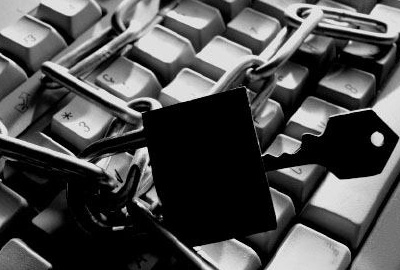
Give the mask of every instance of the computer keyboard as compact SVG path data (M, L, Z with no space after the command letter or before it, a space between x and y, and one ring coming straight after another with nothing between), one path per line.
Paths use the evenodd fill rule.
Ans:
M276 230L196 247L195 252L222 269L398 269L400 264L399 203L400 189L397 180L400 169L400 146L397 145L382 173L374 176L341 180L321 166L313 164L267 172L278 225ZM128 102L139 97L157 98L164 107L207 95L212 86L243 56L254 54L262 56L266 47L285 24L283 12L291 3L304 2L362 12L391 20L400 33L400 3L394 0L371 1L331 0L314 1L238 0L183 0L163 15L164 19L135 42L82 78L92 85L103 89ZM9 135L70 155L77 155L87 146L104 136L113 118L111 114L62 88L48 90L42 82L41 65L44 61L56 61L88 40L111 30L111 17L122 0L32 0L26 1L0 0L0 120L7 127ZM277 82L274 92L253 118L262 151L274 155L295 151L301 143L302 133L322 134L329 116L370 106L396 133L400 134L400 72L397 44L379 46L311 34L289 60L276 72ZM98 237L88 234L81 228L68 210L65 183L48 174L34 171L17 162L5 161L0 187L0 269L181 269L168 249L151 237L120 239L118 235ZM102 161L101 166L125 176L133 158L129 153L123 153ZM143 0L136 16L137 27L147 24L149 16L157 12L158 0ZM161 204L151 183L144 187L140 200L151 209L156 209Z

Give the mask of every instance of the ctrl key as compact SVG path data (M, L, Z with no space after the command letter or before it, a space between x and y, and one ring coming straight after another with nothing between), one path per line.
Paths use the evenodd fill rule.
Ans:
M13 238L4 245L0 252L0 269L9 270L45 270L52 269L52 265L25 244L22 240L17 238Z
M274 270L283 269L288 270L293 269L300 270L304 269L311 270L315 269L336 270L347 269L350 263L351 257L349 249L344 245L316 231L301 224L296 224L288 234L265 270Z

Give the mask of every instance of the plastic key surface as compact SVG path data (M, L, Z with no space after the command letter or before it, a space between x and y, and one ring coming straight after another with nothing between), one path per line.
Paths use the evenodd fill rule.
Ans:
M51 127L52 132L53 132L79 149L82 150L91 143L98 139L103 135L113 117L107 112L93 104L79 97L76 97L62 109L53 116Z
M380 173L383 169L398 141L398 135L392 130L370 109L366 109L329 117L325 131L320 135L304 134L301 139L302 143L300 149L293 154L284 153L276 158L268 154L264 156L265 165L268 170L279 168L283 165L289 167L296 165L311 164L319 164L326 167L330 171L340 178L347 178L368 176Z
M329 71L322 79L319 83L317 90L317 95L329 101L349 109L359 109L367 106L375 95L375 76L367 72L346 66L336 66Z
M398 255L398 244L400 240L399 220L400 216L400 186L398 185L385 206L373 228L352 264L351 270L370 270L377 269L394 270L399 269L400 263L400 258Z
M197 54L194 62L192 68L202 74L213 80L217 81L225 72L235 65L242 56L251 55L251 50L247 48L229 40L220 36L216 36Z
M75 39L93 24L102 17L101 7L93 0L70 0L66 1L62 0L42 0L38 8L37 15L40 19L48 22L62 30L66 34Z
M5 56L1 54L0 55L0 79L1 83L0 88L0 99L8 94L27 79L27 76L24 70L13 61Z
M232 21L228 23L227 28L226 35L229 39L238 43L251 49L254 54L260 54L269 43L273 39L280 29L280 23L276 19L254 10L250 8L244 8Z
M48 270L52 269L52 265L28 246L20 239L14 238L9 241L6 244L0 251L0 268L6 270Z
M158 81L153 72L142 66L136 63L135 63L124 57L121 57L116 60L106 69L98 75L95 82L100 86L107 90L114 95L128 102L139 97L157 97L161 89L160 83Z
M24 63L25 67L31 72L38 70L43 62L50 59L67 46L64 40L54 28L29 15L26 15L17 22L0 31L0 48L9 54L16 57L20 62Z
M188 68L183 68L178 74L172 82L161 90L158 100L160 101L163 106L167 106L205 96L205 95L209 94L210 90L215 83L211 80L204 76Z
M348 110L339 106L333 104L312 96L308 96L304 101L296 112L292 116L287 123L284 133L289 136L297 139L301 141L301 137L304 133L321 134L325 129L327 121L330 116L347 112Z
M249 247L235 239L231 239L225 241L194 247L198 254L207 260L211 261L215 265L221 270L229 270L233 269L240 270L255 270L261 268L261 262L255 251Z
M194 59L195 53L192 45L189 40L179 35L171 30L159 25L157 25L148 33L136 42L132 49L132 59L146 66L150 67L151 70L157 73L162 79L161 84L170 82L183 67L189 66Z
M322 269L329 270L345 270L349 266L351 258L350 250L344 245L316 231L301 224L296 224L289 233L268 265L264 270L278 270L282 269L289 270L318 270Z
M268 171L267 175L271 185L288 194L293 198L296 203L304 204L310 195L314 188L325 172L325 168L319 165L313 164L305 165L282 169L274 171ZM298 150L302 142L282 134L279 134L275 139L267 150L267 153L274 156L278 156L284 153L292 154Z
M163 24L168 28L189 39L197 52L201 50L214 36L220 34L225 31L225 26L220 13L217 9L195 0L189 0L185 1L182 1L177 7L166 14Z

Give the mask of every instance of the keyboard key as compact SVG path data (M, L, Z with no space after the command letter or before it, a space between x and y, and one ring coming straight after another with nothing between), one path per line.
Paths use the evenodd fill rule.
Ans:
M39 5L40 4L40 0L14 0L12 1L7 1L7 3L2 5L1 8L0 25L0 29L3 29L11 24L15 23L16 22L23 16L31 12L36 9Z
M46 260L25 244L22 240L17 238L13 238L5 244L0 251L0 268L7 270L48 270L52 269L52 265Z
M0 99L1 99L8 94L13 90L19 85L25 81L27 80L27 76L23 69L10 59L1 54L0 55L0 82L1 80L0 89Z
M149 70L138 64L131 61L124 57L120 57L97 76L95 83L107 90L112 94L128 102L139 97L157 97L161 89L161 86L154 74Z
M350 265L351 255L350 250L344 245L316 231L301 224L296 224L288 234L271 261L265 269L272 270L274 269L299 270L305 269L310 270L328 269L337 270L344 270Z
M227 28L225 35L227 38L242 45L251 49L254 54L260 54L266 47L276 35L280 29L280 25L278 21L274 18L268 16L254 10L250 8L246 8L237 15L232 21L228 23Z
M67 46L62 37L49 25L29 15L26 15L20 19L17 23L11 25L0 31L0 49L17 58L20 62L24 63L25 67L31 72L38 70L43 62L50 59Z
M187 0L181 2L176 8L168 12L165 17L163 22L164 26L189 39L197 53L199 51L216 35L221 34L225 31L225 26L221 15L218 9L214 8L196 0Z
M249 0L201 0L204 2L209 5L219 9L225 21L229 21L234 18L237 14L247 6L249 5L251 1Z
M32 219L32 224L36 227L42 230L48 234L53 235L58 232L65 228L71 220L72 217L69 209L68 208L66 197L67 195L66 189L64 189L55 197L47 207Z
M251 50L220 36L216 36L197 54L194 62L192 68L202 74L215 81L216 81L228 70L235 66L241 56L251 55Z
M293 198L295 204L303 205L309 197L319 181L325 172L325 168L318 165L311 164L309 165L305 165L266 172L270 183L279 190L289 195ZM267 150L266 152L274 156L279 156L283 153L287 153L292 154L300 148L301 142L282 134L279 134Z
M285 19L284 16L285 9L292 4L297 3L304 3L307 1L303 0L287 0L283 1L279 0L255 0L252 5L252 8L277 19L279 20L282 25L286 25Z
M11 228L14 222L18 222L21 218L26 210L27 210L28 204L25 199L2 183L0 183L0 232L2 233L6 230Z
M44 170L34 168L30 168L19 162L8 160L7 159L3 172L4 181L2 182L29 201L29 203L37 209L41 209L49 204L60 190L64 182L60 181L54 180L54 174L49 174L49 172ZM55 141L44 133L31 131L23 134L19 138L25 141L68 155L73 155L73 153L65 147Z
M178 103L187 101L202 97L208 94L210 90L213 86L215 82L196 72L187 68L183 68L178 74L172 82L164 88L162 90L159 95L158 99L164 107Z
M325 75L319 83L316 93L318 96L326 100L352 110L362 108L367 106L375 95L375 76L369 73L353 68L346 66L336 66Z
M400 258L398 255L398 247L400 239L399 221L400 197L400 186L398 185L385 206L373 228L352 264L351 270L371 270L376 269L395 270L399 268L400 262Z
M334 0L336 1L344 4L355 8L357 11L362 13L369 14L369 13L376 4L378 2L375 0L362 1L354 0Z
M289 225L295 216L295 209L291 200L290 197L270 187L271 195L272 199L276 216L277 225L277 229L272 231L258 233L249 236L243 241L257 251L263 261L264 261L271 257L280 240L284 237Z
M271 95L271 99L272 98L280 103L285 111L293 108L294 104L298 102L300 96L304 89L304 86L307 80L309 73L307 68L298 64L288 61L279 68L276 73L277 81L275 88Z
M235 239L225 241L194 247L198 254L207 260L211 262L221 270L229 270L233 269L242 270L255 270L261 268L261 262L257 254L249 247Z
M360 69L371 73L375 75L377 84L378 88L387 77L395 62L397 46L394 44L388 48L379 47L375 45L363 43L352 41L350 41L343 51L341 55L341 61L346 64L352 67Z
M101 7L93 0L45 0L41 0L41 3L38 8L36 16L40 19L49 23L60 29L69 36L75 39L102 17Z
M67 141L80 150L82 150L90 144L102 137L113 117L107 112L103 110L91 103L79 97L76 97L69 102L66 106L53 116L51 126L51 131Z
M298 50L293 54L292 61L296 62L309 68L310 72L318 75L324 73L328 69L329 65L333 60L336 54L336 50L335 43L333 38L317 35L310 34L305 40Z
M304 101L300 107L290 119L287 124L284 133L289 136L299 140L301 140L301 136L305 133L310 133L318 135L322 133L325 129L327 121L330 116L338 114L347 112L349 110L335 105L315 97L310 96Z
M132 51L132 59L139 62L145 66L148 67L158 74L162 79L163 84L170 82L183 67L189 66L194 58L195 52L189 40L160 25L157 25L148 33L134 44Z
M264 105L259 110L254 117L254 124L257 134L261 150L265 150L271 142L276 134L278 134L280 130L284 123L284 117L282 109L279 103L269 98Z

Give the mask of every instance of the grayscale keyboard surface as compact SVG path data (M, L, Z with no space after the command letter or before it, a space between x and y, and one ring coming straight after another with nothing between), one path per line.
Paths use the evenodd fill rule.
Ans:
M341 180L321 166L313 164L267 172L278 225L277 230L195 247L196 252L222 269L232 270L281 269L400 269L400 218L398 177L400 169L400 146L397 145L382 173L374 176ZM400 33L400 1L392 0L373 1L229 0L183 0L164 15L163 20L132 45L82 78L96 87L100 87L126 101L141 97L154 97L166 106L203 96L240 57L251 54L260 55L285 24L283 12L292 3L308 3L360 12L388 19ZM113 118L109 113L63 89L46 89L41 83L40 65L45 61L55 61L88 40L110 30L110 19L121 0L0 0L0 119L6 126L10 135L67 154L76 155L91 143L103 137ZM262 151L277 155L283 152L293 152L301 143L301 135L307 131L318 135L323 132L329 115L370 107L400 136L400 69L397 43L383 47L311 34L290 59L277 71L277 84L273 93L253 118ZM80 227L68 210L66 184L45 174L34 173L17 162L6 161L2 170L0 189L0 269L180 269L170 252L150 237L122 244L114 237L98 238L88 234ZM103 162L104 167L125 174L133 157L125 152ZM160 204L154 186L148 185L139 199L152 210ZM142 0L141 8L152 11L140 14L139 24L147 22L146 14L157 12L158 0Z

